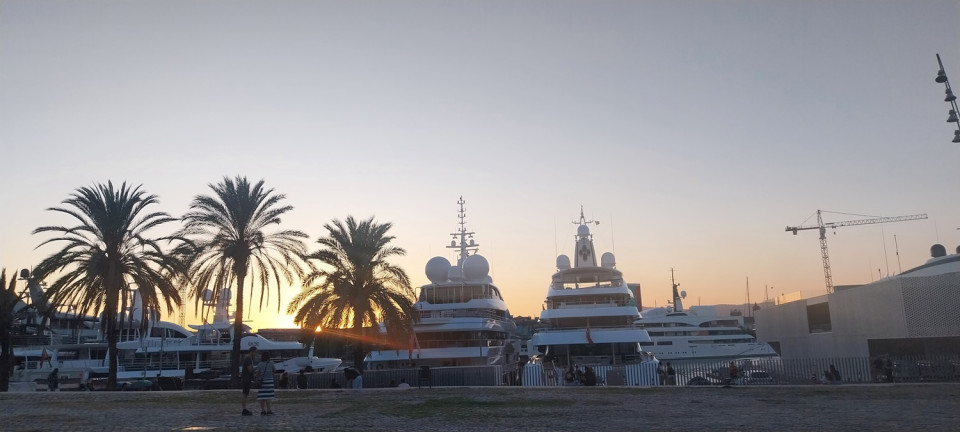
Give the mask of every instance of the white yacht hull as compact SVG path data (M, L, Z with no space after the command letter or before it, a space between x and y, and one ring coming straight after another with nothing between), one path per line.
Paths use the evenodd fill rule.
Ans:
M778 356L776 352L766 343L754 342L750 343L681 345L676 342L671 345L658 345L643 347L648 351L652 353L660 360L682 360L704 359Z

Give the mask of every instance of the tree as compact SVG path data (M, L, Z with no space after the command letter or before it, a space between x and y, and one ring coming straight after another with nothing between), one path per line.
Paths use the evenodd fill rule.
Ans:
M159 202L157 197L141 190L141 186L132 187L123 182L118 189L109 182L78 189L61 203L65 206L48 210L66 214L74 219L75 226L46 226L35 229L33 234L54 232L57 236L42 242L38 247L51 243L65 244L62 249L46 258L34 269L34 277L40 280L58 271L60 275L46 292L51 305L75 305L79 311L103 312L109 356L108 389L115 389L118 367L118 316L121 300L127 291L136 288L143 294L143 307L159 309L161 301L165 302L167 313L173 313L174 307L182 302L175 283L185 275L186 267L181 257L184 240L176 235L151 238L148 232L176 219L163 212L148 212L147 208ZM165 242L174 247L168 252L160 245Z
M308 238L305 233L293 230L283 230L271 233L264 232L270 225L280 225L282 216L294 207L279 205L286 197L264 187L263 179L253 185L247 178L239 176L233 179L226 177L220 183L209 185L213 192L212 196L199 195L194 198L184 219L183 235L193 240L197 253L191 260L190 276L195 288L193 295L197 304L209 288L215 298L220 296L221 290L236 286L236 303L231 360L231 378L237 384L243 328L242 319L245 305L243 289L249 277L250 297L256 284L260 287L260 308L262 308L272 282L276 284L279 311L281 276L291 285L295 276L302 277L304 273L302 264L307 248L300 238Z
M4 286L6 282L6 269L4 268L0 274L0 372L0 392L6 392L9 388L10 373L14 363L12 338L16 322L26 313L27 305L23 300L23 296L16 293L16 274L9 279L9 285Z
M354 367L361 368L365 353L366 329L382 321L389 333L409 335L412 330L412 323L419 318L413 306L414 294L408 276L403 269L388 263L387 258L406 255L403 248L388 245L396 238L387 235L392 223L377 224L372 218L359 222L349 215L344 223L336 219L324 226L329 235L316 241L323 247L307 257L323 265L310 273L304 281L304 290L289 304L287 312L295 315L294 323L309 328L352 328L355 335L360 335L354 345Z

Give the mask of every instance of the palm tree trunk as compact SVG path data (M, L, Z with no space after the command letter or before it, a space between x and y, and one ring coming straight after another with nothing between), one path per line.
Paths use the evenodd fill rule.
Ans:
M231 353L231 382L239 389L239 373L241 350L241 341L243 333L243 326L242 322L243 310L243 287L245 275L239 272L237 274L237 293L233 337L233 347Z
M118 300L120 287L118 283L111 281L108 286L104 313L106 320L107 332L106 336L108 344L108 367L107 390L116 390L118 367L118 361L117 342L118 336L117 332Z
M5 328L0 336L3 340L2 347L2 352L0 352L0 379L0 392L7 392L9 389L9 382L13 365L12 338L12 332Z
M362 315L354 311L354 321L353 326L355 330L355 334L359 337L355 337L354 362L354 367L362 372L363 368L362 366L365 355L365 330L363 327Z

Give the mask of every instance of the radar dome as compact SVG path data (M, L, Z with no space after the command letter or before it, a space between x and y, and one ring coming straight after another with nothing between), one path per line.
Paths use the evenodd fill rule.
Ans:
M564 255L561 255L557 257L556 261L556 265L559 270L566 270L570 269L570 260L568 256Z
M934 244L931 248L931 257L935 258L942 257L946 255L946 250L944 246L940 244Z
M220 299L225 300L229 301L232 297L232 293L230 289L222 289L220 293Z
M585 225L579 225L578 228L577 232L578 236L586 236L590 234L589 228Z
M425 268L426 277L433 283L439 283L447 280L451 265L449 261L445 258L440 256L436 256L428 261Z
M615 263L615 258L614 254L609 252L604 252L601 257L601 266L605 268L614 268L616 264Z
M466 258L463 263L463 275L466 280L482 280L489 274L489 263L483 256L474 254Z
M202 298L204 302L208 302L212 301L213 297L213 291L209 289L205 289L202 294Z

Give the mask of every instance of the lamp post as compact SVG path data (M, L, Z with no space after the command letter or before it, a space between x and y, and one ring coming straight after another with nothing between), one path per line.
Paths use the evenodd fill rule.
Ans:
M951 107L947 121L949 123L957 123L957 129L954 133L955 136L952 142L956 143L960 143L960 118L958 118L958 112L960 112L956 100L957 99L953 92L949 82L939 54L937 54L938 63L940 68L935 79L936 82L944 84L946 88L944 101L949 103Z

